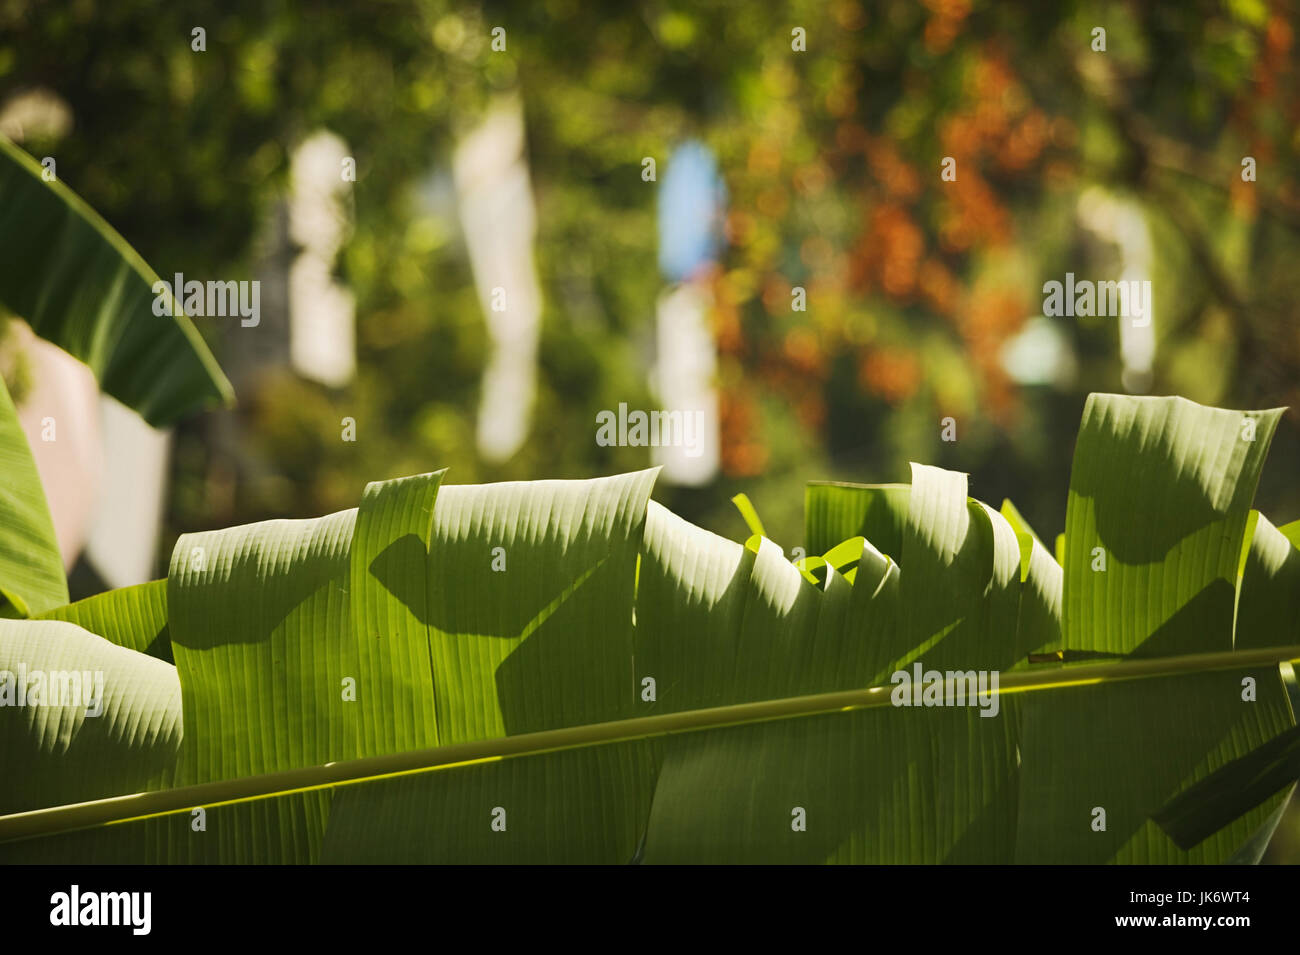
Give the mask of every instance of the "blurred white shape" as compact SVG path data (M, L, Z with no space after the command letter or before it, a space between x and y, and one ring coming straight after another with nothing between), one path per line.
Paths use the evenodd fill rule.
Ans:
M103 473L97 382L87 366L48 341L36 337L25 323L13 322L13 333L31 365L32 387L17 410L41 480L65 571L73 566L84 547L95 515L96 499Z
M168 474L170 431L155 430L131 410L99 391L94 375L87 366L49 342L34 336L24 323L15 323L14 330L31 364L33 385L17 412L37 466L65 569L71 569L82 554L107 586L117 588L153 580Z
M661 479L672 484L694 486L706 484L715 477L719 464L718 396L715 385L716 361L714 342L707 318L711 299L703 283L687 283L661 296L657 311L657 366L652 377L662 408L668 411L701 412L700 432L690 446L674 445L657 447L652 450L652 460L663 467Z
M1142 206L1134 200L1116 196L1094 185L1080 195L1078 210L1081 223L1100 238L1114 243L1118 248L1120 260L1120 281L1139 282L1151 280L1154 258L1153 244L1148 223ZM1144 392L1150 388L1156 347L1154 296L1148 304L1149 313L1141 317L1121 316L1119 322L1123 385L1130 392Z
M321 130L302 142L293 153L290 172L289 235L302 249L289 269L290 362L302 376L336 387L347 384L355 372L355 300L349 291L332 279L333 261L347 234L348 218L343 199L348 185L342 178L343 159L347 156L347 144L330 132Z
M87 559L104 582L112 589L142 583L155 578L155 562L166 493L171 432L154 429L135 413L108 396L100 396L99 412L103 438L103 471L94 520L86 550Z
M56 93L48 88L40 87L19 91L8 98L0 108L0 133L17 143L29 138L56 140L65 137L71 130L73 123L72 111L65 101Z
M664 410L670 413L681 412L684 420L699 421L699 434L687 445L670 445L654 448L651 459L664 467L660 477L668 483L692 486L704 485L715 477L719 463L719 402L715 385L716 353L708 316L712 301L705 270L715 261L721 240L719 227L727 194L711 150L701 142L688 140L673 151L657 197L658 254L660 269L671 283L683 283L661 295L657 311L657 364L650 377Z
M304 253L294 261L289 270L290 326L290 356L293 367L303 376L339 388L350 381L355 371L355 300L348 290L333 281L328 261L311 253Z
M492 351L485 370L476 437L480 454L489 461L502 461L514 454L527 438L534 393L542 300L532 256L537 220L524 152L523 111L517 98L499 98L489 110L483 122L460 142L452 159L460 216L479 300L485 316Z
M1069 341L1059 326L1049 318L1038 316L1028 320L1019 333L1004 344L1000 355L1003 368L1012 379L1021 384L1067 386L1073 381L1077 371L1077 365Z

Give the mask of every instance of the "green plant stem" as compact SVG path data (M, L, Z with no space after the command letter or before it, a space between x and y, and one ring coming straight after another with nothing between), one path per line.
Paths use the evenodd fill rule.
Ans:
M884 686L740 704L564 728L336 762L261 775L108 798L0 816L0 843L185 812L197 807L207 808L445 769L508 758L775 720L887 706L894 686ZM1003 695L1177 675L1300 662L1300 644L1281 647L1200 654L1001 673L997 692Z

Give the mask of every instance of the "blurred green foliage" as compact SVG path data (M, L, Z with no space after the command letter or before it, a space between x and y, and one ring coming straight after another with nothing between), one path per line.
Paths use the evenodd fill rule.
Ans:
M60 177L117 227L160 273L250 278L296 143L320 127L342 136L357 161L352 231L337 270L357 298L358 375L346 389L326 389L276 367L240 384L240 409L189 423L179 434L165 555L178 532L274 517L314 515L352 505L365 482L449 466L452 482L598 475L647 465L646 448L599 448L592 437L598 409L652 404L647 380L657 296L655 185L640 178L642 156L665 162L677 142L698 136L715 152L729 193L725 251L711 274L723 415L723 476L707 489L661 489L658 496L684 516L732 536L746 533L728 498L745 490L780 543L798 545L806 479L903 480L910 459L971 472L971 493L994 502L1009 496L1048 541L1062 528L1073 439L1086 393L1125 390L1115 322L1053 318L1073 357L1074 374L1031 386L1010 379L1002 351L1041 309L1043 282L1065 275L1114 278L1115 253L1079 226L1079 198L1095 186L1139 204L1153 237L1157 348L1148 390L1228 407L1300 406L1300 189L1300 93L1293 0L1004 4L963 0L778 0L768 3L650 0L607 6L564 1L309 3L0 0L0 104L29 90L52 90L72 111L71 130L24 139L33 155L57 155ZM537 266L545 299L537 399L528 444L506 464L488 465L475 454L475 412L488 342L454 208L446 203L450 151L498 92L521 96L538 218ZM1300 417L1291 411L1276 437L1256 503L1279 524L1300 517ZM205 325L218 357L275 326ZM507 28L507 52L490 51L491 27ZM807 312L791 311L791 287L807 288ZM357 419L357 442L339 440L342 417ZM955 417L958 441L940 441L940 420ZM1241 181L1242 157L1258 160L1257 182ZM191 51L191 29L207 30L207 52ZM956 159L957 181L939 179L943 157ZM806 31L807 52L792 51L793 28ZM1106 51L1094 51L1094 27L1106 29Z
M1078 195L1096 184L1141 203L1155 238L1158 349L1150 389L1238 407L1296 403L1300 345L1295 312L1297 108L1290 3L1057 4L1028 7L965 2L634 3L612 10L565 0L502 3L390 2L368 4L72 2L50 5L11 0L0 6L0 94L49 88L71 107L71 132L27 149L58 156L60 175L117 227L162 274L245 276L295 143L322 126L344 138L358 162L353 231L338 270L358 299L358 379L337 392L274 372L242 388L237 431L195 422L179 444L174 530L343 507L366 480L448 466L459 481L600 474L646 464L646 449L598 448L591 437L597 409L651 402L646 380L656 295L654 188L639 177L642 156L665 161L677 141L698 135L716 152L730 195L726 252L714 276L726 474L713 488L673 492L672 506L723 531L737 528L726 500L747 489L783 543L795 544L805 478L902 479L908 459L971 471L976 494L1013 497L1043 534L1060 528L1072 433L1086 392L1123 390L1115 323L1058 319L1079 369L1069 382L1019 387L1002 368L1002 348L1041 307L1041 284L1068 271L1107 278L1114 258L1078 227ZM474 412L487 342L454 212L421 199L495 92L521 93L539 222L538 261L545 302L538 403L530 443L505 465L487 466L474 454ZM1260 501L1280 521L1300 514L1298 431L1293 415L1278 438ZM1240 182L1240 157L1258 158L1258 182ZM356 417L359 441L340 442L338 421ZM808 289L808 311L790 311L790 288ZM490 51L490 29L507 28L507 52ZM939 420L957 419L958 441L941 442ZM957 159L957 181L940 181L942 157ZM194 26L207 30L207 52L190 50ZM208 326L213 339L259 331ZM1106 28L1106 52L1093 51L1093 27ZM792 51L793 28L806 31L807 52Z

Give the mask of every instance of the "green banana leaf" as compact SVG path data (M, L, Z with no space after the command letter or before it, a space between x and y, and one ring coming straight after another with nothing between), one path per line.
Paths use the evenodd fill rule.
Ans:
M1066 649L1121 654L1128 658L1163 657L1231 649L1239 561L1251 498L1280 412L1236 412L1203 407L1182 399L1092 395L1086 405L1074 459L1066 520L1063 630ZM1175 795L1284 732L1295 723L1277 667L1181 676L1137 683L1082 687L1076 692L1037 696L1025 701L1017 862L1213 862L1227 859L1275 809L1280 795L1256 807L1193 848L1182 848L1152 819Z
M1247 648L1300 642L1300 548L1261 514L1251 511L1251 526L1242 575L1235 625L1235 646Z
M35 332L89 365L104 390L158 428L204 407L233 402L232 388L188 317L158 317L153 310L155 274L121 236L60 181L43 181L41 166L19 147L0 135L0 303L29 323Z
M1009 504L999 512L968 498L965 475L914 465L912 486L811 485L807 541L822 554L798 567L761 534L742 546L690 524L650 500L653 470L597 480L447 486L441 472L367 486L359 508L311 521L277 521L182 537L174 551L164 603L153 586L53 612L112 633L100 640L63 621L7 621L0 646L16 664L40 650L87 658L82 641L170 673L181 690L185 732L165 758L130 777L92 779L99 800L74 807L77 760L49 771L50 788L5 802L23 811L0 818L0 860L316 862L1212 862L1259 857L1285 792L1294 720L1277 662L1300 657L1284 590L1268 574L1271 525L1258 522L1238 584L1250 500L1264 448L1237 453L1224 412L1152 399L1100 397L1085 419L1071 490L1064 603L1060 567ZM1142 557L1154 495L1097 478L1098 460L1121 460L1146 483L1177 485L1203 524L1185 517L1157 555ZM951 691L964 671L1001 673L1001 690L969 706L917 706L898 678L915 667L938 671ZM49 735L24 714L0 708L0 739L27 761ZM1178 623L1167 652L1153 652L1148 637L1212 599L1204 635ZM1065 648L1116 657L1085 666L1031 663L1030 654L1063 643ZM176 669L133 649L156 644L163 606ZM1232 607L1264 633L1250 648L1234 638ZM1095 538L1117 559L1085 578ZM1092 630L1071 624L1071 607L1088 607Z
M1065 642L1069 648L1155 656L1231 649L1237 567L1250 505L1281 410L1242 412L1203 407L1185 399L1092 395L1086 403L1075 452L1066 518L1066 559L1064 565Z
M181 686L174 667L153 657L117 646L68 622L0 620L0 673L13 676L0 682L0 766L6 767L0 793L0 812L17 812L173 785L182 732ZM4 686L13 689L44 687L40 694L5 695Z
M1198 783L1181 792L1153 817L1181 848L1189 849L1291 784L1300 776L1300 728L1294 726L1246 755L1225 765Z
M640 862L813 862L960 861L1009 859L1014 828L1014 719L983 719L973 709L926 711L881 707L715 729L667 739ZM854 583L829 568L824 589L809 583L767 539L753 551L712 536L661 510L652 510L638 593L638 645L653 648L648 656L678 709L868 686L889 660L925 642L918 637L891 653L882 650L898 632L909 573L898 566L864 541ZM964 476L917 468L918 477L936 513L968 515ZM968 525L953 520L929 546L948 553L960 550ZM977 573L986 581L998 579L991 547ZM842 523L834 533L810 532L807 539L814 548L849 526ZM853 489L836 486L829 493L850 504ZM869 504L856 510L851 530L859 531ZM1014 641L1014 622L999 638Z
M68 593L60 554L43 490L31 452L6 386L0 379L0 476L4 476L0 488L0 616L31 616L67 603Z
M473 486L413 482L391 490L391 510L413 518L383 525L389 540L368 564L370 579L352 580L364 590L383 589L410 611L400 638L413 658L423 652L429 664L415 674L424 698L433 698L437 741L452 744L627 718L634 715L638 700L632 650L636 564L657 469L590 481L519 482ZM451 777L415 776L344 789L336 795L323 857L330 862L626 862L633 856L648 808L653 755L649 744L597 748L465 767ZM423 575L399 569L424 568Z
M810 482L805 490L805 541L809 553L822 553L849 537L863 536L883 553L897 560L902 551L903 533L910 504L910 488L907 484L862 485L837 482Z
M1061 633L1063 573L1061 566L1010 501L1004 500L1001 510L1002 515L1014 529L1020 546L1021 594L1017 627L1022 636L1022 644L1032 651L1051 651L1060 649Z
M105 592L79 601L50 609L34 618L71 622L118 645L174 664L168 625L167 608L167 580L159 580Z

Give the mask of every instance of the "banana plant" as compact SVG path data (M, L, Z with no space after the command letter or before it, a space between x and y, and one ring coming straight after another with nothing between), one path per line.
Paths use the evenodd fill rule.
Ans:
M29 323L34 332L84 362L94 373L103 391L134 410L155 427L168 425L200 408L233 402L233 391L191 320L183 314L161 316L154 310L156 274L117 232L52 173L19 147L0 134L0 304Z
M46 597L12 604L28 613L1 622L0 744L0 861L193 863L474 862L1196 863L1259 860L1300 772L1291 662L1300 658L1300 555L1295 524L1279 528L1249 508L1280 411L1230 412L1182 398L1089 397L1076 446L1059 561L1009 501L996 508L969 497L966 475L914 463L909 484L812 483L806 493L805 559L790 561L745 499L739 502L753 534L735 542L687 522L653 500L655 469L590 480L451 485L442 471L368 484L356 508L310 520L276 520L180 537L166 579L55 607L17 559L42 560L38 496L28 469L5 469L5 492L27 503L0 531L25 533L23 547L0 552L0 587ZM19 674L102 674L98 698L16 707ZM1 451L21 459L21 434L0 424Z

